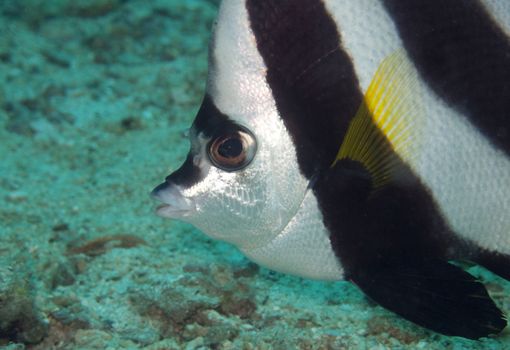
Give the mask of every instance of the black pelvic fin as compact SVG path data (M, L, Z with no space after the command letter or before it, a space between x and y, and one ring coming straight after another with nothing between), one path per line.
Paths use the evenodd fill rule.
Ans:
M471 275L460 268L442 260L430 260L425 262L409 264L409 262L387 267L379 267L364 271L358 271L350 276L351 280L365 293L377 303L403 317L421 326L446 335L459 336L471 339L476 339L501 332L507 325L506 318L498 308L488 294L484 286Z
M482 250L474 260L479 264L483 266L494 273L505 279L510 281L510 255L504 254L499 253L486 250Z

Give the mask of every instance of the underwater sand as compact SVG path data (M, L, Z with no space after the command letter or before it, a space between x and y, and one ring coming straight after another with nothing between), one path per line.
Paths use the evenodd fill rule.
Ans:
M502 349L510 347L510 331L496 338L474 341L438 335L418 327L369 302L351 283L311 281L272 272L252 264L230 245L211 240L189 225L159 218L153 212L155 204L149 197L149 191L182 163L189 146L183 134L193 119L202 98L206 72L207 41L219 1L193 0L122 1L118 0L4 0L0 1L0 226L0 349L64 349L400 349ZM475 266L468 271L482 278L499 306L510 315L510 284Z

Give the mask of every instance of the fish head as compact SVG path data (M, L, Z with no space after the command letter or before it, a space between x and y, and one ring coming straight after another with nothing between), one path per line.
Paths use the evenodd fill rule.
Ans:
M252 248L265 244L281 232L296 213L305 195L307 183L297 167L295 152L288 134L276 111L271 105L264 107L242 109L237 116L227 115L218 110L211 97L207 95L189 133L191 147L186 159L180 168L168 176L165 181L154 189L152 193L155 198L163 203L157 208L157 214L163 217L177 219L193 224L211 237L232 243L241 248Z
M222 2L209 47L209 69L205 97L189 133L191 147L185 162L178 170L168 176L165 182L154 189L153 196L163 203L156 211L160 216L177 219L193 224L211 237L232 243L241 248L252 248L266 244L283 230L296 214L305 196L308 181L301 173L297 162L296 151L290 135L281 117L266 79L266 67L257 49L253 34L247 25L248 21L244 2Z

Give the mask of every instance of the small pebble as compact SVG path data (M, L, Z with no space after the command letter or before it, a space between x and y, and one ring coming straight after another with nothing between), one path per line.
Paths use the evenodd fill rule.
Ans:
M6 199L8 201L12 203L15 203L24 202L27 200L28 196L25 192L21 191L15 191L7 194Z

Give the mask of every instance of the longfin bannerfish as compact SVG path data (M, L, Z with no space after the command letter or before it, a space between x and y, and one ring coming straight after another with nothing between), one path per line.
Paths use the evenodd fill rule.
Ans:
M491 298L483 284L453 261L472 261L510 281L510 2L504 0L446 1L416 0L222 0L210 47L206 95L190 131L191 149L183 165L152 191L161 204L157 214L190 222L210 236L234 244L250 259L271 269L308 278L352 281L369 297L386 308L419 325L440 333L476 339L500 332L508 325L504 313Z

